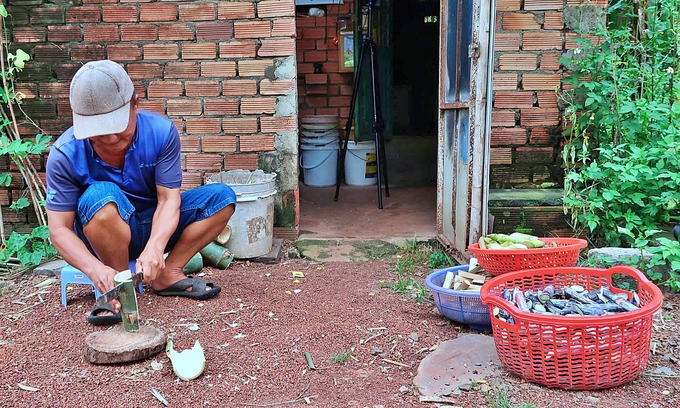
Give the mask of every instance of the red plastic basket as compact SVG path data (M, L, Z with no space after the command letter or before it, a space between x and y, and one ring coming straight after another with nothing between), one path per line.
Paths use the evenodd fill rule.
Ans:
M587 240L576 238L538 238L546 243L546 247L540 248L506 250L496 249L481 249L478 243L472 244L468 247L468 251L474 254L484 270L496 276L509 272L529 269L572 266L576 265L581 250L587 246Z
M575 267L547 268L512 272L491 279L484 284L480 293L481 300L488 306L496 350L500 360L508 370L527 380L550 387L576 390L599 389L617 386L633 380L644 370L648 362L652 330L652 316L661 306L662 294L658 287L649 281L639 270L626 266L618 266L608 269ZM545 315L522 311L502 297L503 290L518 287L524 290L542 289L550 283L556 288L579 284L589 291L609 284L613 293L626 293L630 298L633 293L612 287L612 279L617 273L635 279L642 306L637 310L604 316L576 317ZM514 319L514 323L509 323L495 317L493 310L497 307L504 310Z

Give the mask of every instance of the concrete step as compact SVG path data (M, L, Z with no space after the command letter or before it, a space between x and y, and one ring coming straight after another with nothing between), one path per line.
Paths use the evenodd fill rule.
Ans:
M489 212L493 217L492 232L501 233L511 233L517 231L528 233L538 236L573 236L573 231L568 222L569 218L564 213L562 205L563 189L503 189L501 190L489 190Z

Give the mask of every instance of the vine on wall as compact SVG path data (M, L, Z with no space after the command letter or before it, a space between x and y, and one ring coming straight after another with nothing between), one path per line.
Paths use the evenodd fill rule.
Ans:
M13 230L6 238L4 219L0 210L0 263L5 264L4 272L12 271L12 266L28 267L38 265L41 261L56 256L56 251L50 241L46 214L44 209L46 188L36 169L30 160L31 156L44 154L48 149L51 138L41 133L36 134L34 139L22 138L19 132L17 117L17 110L30 122L35 125L21 109L21 103L25 95L14 91L14 78L24 67L30 56L20 48L14 53L9 52L6 40L6 31L5 20L8 14L4 5L0 5L0 14L2 21L0 36L0 67L2 74L2 85L0 89L0 156L6 156L17 168L22 177L25 190L22 196L12 201L8 208L13 211L26 211L31 205L38 218L39 226L33 229L30 234L21 234ZM12 173L0 173L0 186L9 187L12 181Z

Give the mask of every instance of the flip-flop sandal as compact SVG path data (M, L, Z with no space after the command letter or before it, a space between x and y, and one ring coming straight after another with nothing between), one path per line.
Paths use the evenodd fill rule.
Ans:
M185 297L197 300L205 300L213 297L221 292L221 287L196 277L188 277L179 281L165 289L157 292L156 293L161 296L176 296ZM192 289L187 291L188 287Z
M116 313L112 315L105 315L99 316L99 313L107 311L113 313L113 308L108 304L103 305L95 307L92 311L88 317L88 322L93 325L98 326L107 326L114 325L123 321L120 313Z

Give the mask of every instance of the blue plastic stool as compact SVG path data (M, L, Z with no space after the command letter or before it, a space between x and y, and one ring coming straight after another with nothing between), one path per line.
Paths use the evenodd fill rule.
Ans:
M67 306L67 289L68 285L73 284L89 284L95 292L95 298L96 298L102 295L96 288L90 278L84 273L70 265L67 265L62 268L60 280L61 280L61 301L63 306Z
M101 294L87 275L81 271L70 265L67 265L62 268L60 277L61 285L61 301L63 306L67 306L67 287L71 284L90 284L95 294L95 299L102 295ZM136 259L129 262L129 269L134 273L135 269ZM141 282L138 287L139 292L143 294L143 287Z

